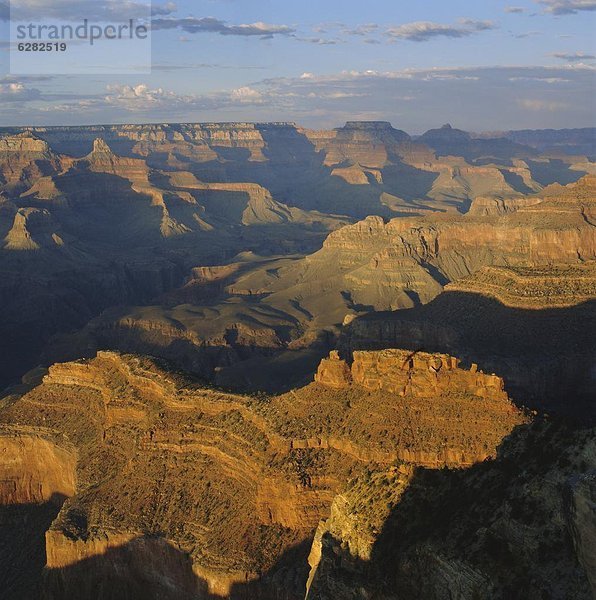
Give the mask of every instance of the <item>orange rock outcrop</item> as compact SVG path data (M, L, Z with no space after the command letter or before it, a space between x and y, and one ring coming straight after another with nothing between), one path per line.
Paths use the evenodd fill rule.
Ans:
M315 381L323 385L334 388L346 388L352 384L371 390L381 390L402 395L428 396L445 393L470 393L476 396L498 400L507 400L508 396L504 390L503 380L499 377L478 372L477 365L473 364L470 369L460 368L458 359L446 354L434 354L396 349L388 349L379 351L354 351L351 368L347 362L339 358L337 351L333 351L328 359L323 360L315 377Z
M41 384L0 412L0 431L8 440L17 423L29 423L25 442L18 437L15 448L35 446L35 458L25 462L4 461L0 479L15 481L5 495L7 501L40 501L55 493L67 499L46 536L49 596L56 599L59 589L73 591L117 568L130 546L150 567L160 555L172 568L172 586L183 597L188 591L187 571L172 564L190 565L196 592L202 584L212 593L227 595L237 586L252 581L264 590L273 583L260 582L259 574L273 567L283 553L311 536L319 520L327 513L337 489L368 465L389 465L399 460L431 467L468 465L494 454L501 436L526 419L502 393L479 398L473 386L421 388L436 376L427 367L444 369L452 384L462 376L453 359L441 356L416 359L414 369L427 371L398 394L394 385L379 386L366 380L356 366L353 375L364 384L330 390L319 382L280 396L254 398L204 389L178 375L169 374L149 359L100 351L94 360L52 365ZM360 353L357 365L373 364L382 376L393 372L390 364L374 353ZM124 587L139 585L152 575L136 561ZM90 579L82 580L77 564L96 563ZM466 424L472 419L484 423L471 435ZM44 430L53 444L36 441Z

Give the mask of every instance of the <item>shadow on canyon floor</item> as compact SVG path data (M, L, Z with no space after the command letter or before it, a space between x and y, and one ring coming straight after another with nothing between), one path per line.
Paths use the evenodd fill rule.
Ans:
M45 533L57 515L64 500L63 496L57 495L44 504L20 504L0 506L0 600L35 600L41 594L41 578L43 569L46 563L45 540Z
M594 391L596 375L596 299L565 308L527 309L509 307L496 300L479 294L453 291L443 293L427 305L391 312L379 312L358 318L346 328L339 343L340 351L348 356L352 351L390 348L394 347L420 351L448 353L461 359L465 366L475 362L482 371L503 376L508 391L514 400L530 408L541 410L546 409L584 418L596 416Z
M594 430L578 429L561 420L540 421L519 426L503 440L496 458L465 469L447 469L435 470L418 467L398 503L390 508L389 514L376 537L369 560L354 559L344 543L328 532L322 536L323 558L313 578L308 600L329 600L340 598L359 600L374 598L413 600L460 598L507 598L518 600L533 598L591 598L587 569L580 564L578 549L571 534L573 528L570 501L573 478L593 471L593 458L590 465L579 450L594 434ZM365 532L366 522L362 523L371 506L347 507L359 516L359 527ZM380 488L372 502L385 503L384 489Z
M142 536L122 545L107 549L104 554L84 559L61 568L39 568L36 572L40 600L220 600L224 599L237 600L303 600L308 574L307 554L310 548L310 539L285 552L272 569L252 581L230 584L228 593L221 595L210 591L206 580L194 573L190 556L159 536ZM16 597L31 600L37 600L33 595ZM220 578L225 581L225 575Z

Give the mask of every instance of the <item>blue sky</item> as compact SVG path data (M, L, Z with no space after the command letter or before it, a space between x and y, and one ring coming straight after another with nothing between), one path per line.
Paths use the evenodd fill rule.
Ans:
M382 119L415 134L448 121L456 126L473 131L549 127L577 127L594 125L595 106L596 0L528 0L505 2L494 0L421 0L415 3L398 0L299 0L200 0L155 3L152 40L153 69L150 74L117 75L21 76L9 74L8 45L9 33L5 0L0 0L0 125L105 123L169 121L292 120L309 127L335 127L350 119ZM68 20L94 6L98 10L115 10L121 0L13 0L12 6L36 15L49 14Z

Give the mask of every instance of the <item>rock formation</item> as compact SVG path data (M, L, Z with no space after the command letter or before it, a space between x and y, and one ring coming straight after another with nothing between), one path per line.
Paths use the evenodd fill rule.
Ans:
M12 226L4 238L4 249L12 251L21 251L38 250L43 247L50 248L64 246L64 240L53 230L57 227L52 224L52 217L48 210L44 209L30 208L17 209Z
M570 430L558 423L536 423L528 430L519 428L502 445L496 460L455 472L414 469L407 465L385 470L365 472L334 500L329 517L319 524L309 558L311 570L308 582L307 600L325 600L335 598L485 598L520 597L591 598L590 584L593 580L593 477L575 475L595 466L594 430ZM571 478L570 504L566 503L562 492ZM574 531L575 549L569 537L568 522Z
M593 218L595 177L587 177L573 185L546 189L543 198L524 203L514 211L491 215L467 214L462 216L402 217L387 222L377 215L329 233L320 250L307 256L264 260L241 256L231 263L225 280L201 294L197 280L165 307L155 305L108 312L90 324L77 340L64 341L63 346L76 350L71 354L53 354L53 360L75 358L80 348L110 348L162 356L202 376L233 387L263 389L263 380L255 376L253 366L268 364L280 377L269 381L271 391L281 381L295 387L314 366L305 350L317 359L326 355L346 318L384 310L399 311L430 303L445 289L456 292L479 294L496 298L505 305L523 309L578 305L596 298L593 264L596 254ZM422 340L409 329L391 346L424 349L434 338ZM280 359L278 371L270 356L296 357L299 351L306 357L299 374ZM470 350L451 345L430 350L465 355L472 362L479 362ZM440 323L421 325L438 333L446 329ZM377 332L369 334L373 345L381 339ZM553 361L557 353L556 344L552 348ZM450 319L437 315L437 321ZM242 363L252 366L246 372Z
M396 459L432 467L468 465L494 454L500 438L526 419L502 393L478 400L477 389L408 388L401 397L385 389L370 390L356 383L351 389L328 390L317 383L278 397L252 398L209 390L166 372L148 359L100 352L93 361L52 365L41 384L0 411L3 439L11 442L0 466L4 503L44 501L55 496L68 497L46 536L48 597L75 597L78 589L102 589L108 598L107 578L121 569L128 551L133 557L133 569L124 580L131 597L151 579L152 568L167 570L171 588L168 597L199 592L201 584L213 594L233 595L249 580L261 594L273 593L277 581L261 577L296 543L309 540L319 520L326 514L336 490L352 475L373 464L391 465ZM297 563L293 567L298 587L288 597L301 597L306 576ZM76 565L96 563L82 583ZM483 420L483 426L468 434L468 423ZM426 365L415 363L413 370L425 372ZM437 364L446 357L434 357Z
M22 131L22 133L0 137L0 183L12 192L20 193L39 178L49 174L59 172L66 168L70 162L68 158L63 159L52 152L46 141Z
M503 400L507 398L501 378L494 375L487 375L479 372L475 364L468 370L460 369L458 359L445 354L434 354L393 349L380 351L357 351L353 353L351 368L339 357L337 351L332 352L329 358L322 361L314 381L333 388L346 388L353 384L371 390L382 390L404 396L411 394L428 396L429 392L439 394L448 392L470 394L495 400Z
M501 215L515 211L520 208L537 204L541 201L539 198L532 196L527 197L503 198L486 197L478 196L473 200L467 213L470 216L496 216Z
M596 272L596 171L584 132L471 134L446 126L415 138L385 122L352 122L331 131L311 131L290 123L167 124L5 129L0 130L0 385L14 383L0 398L0 594L14 599L181 599L482 598L589 598L595 587L594 510L594 384Z

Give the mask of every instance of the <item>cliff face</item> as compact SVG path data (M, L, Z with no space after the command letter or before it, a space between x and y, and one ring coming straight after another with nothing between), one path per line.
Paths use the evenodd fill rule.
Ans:
M396 469L364 473L334 500L329 517L317 529L309 558L311 567L307 596L308 600L384 598L492 598L512 597L591 598L590 584L593 578L593 516L591 475L584 475L595 466L594 430L574 431L555 423L536 423L530 429L520 428L501 445L497 459L458 472L413 470L404 465Z
M60 504L63 499L74 494L76 487L76 453L73 448L63 447L56 444L47 433L23 426L15 426L11 428L4 428L1 433L2 452L0 456L0 470L2 477L0 488L0 505L39 504L50 501Z
M513 212L521 208L537 204L541 201L540 198L534 197L508 198L495 198L478 196L472 200L469 210L466 214L472 217L483 216L497 216Z
M69 163L68 159L62 161L60 157L53 153L48 145L44 140L25 134L18 134L0 137L0 183L12 191L21 192L39 178L50 173L62 171Z
M387 221L377 215L329 233L320 250L307 256L264 260L249 257L230 265L230 271L219 285L202 288L198 281L172 297L167 308L155 305L132 308L115 318L111 312L90 324L82 336L86 346L152 354L165 357L198 374L232 386L250 386L261 390L262 381L250 381L242 364L263 365L272 355L285 358L276 363L281 367L294 352L310 349L322 356L330 349L329 339L340 331L340 324L374 311L410 309L431 302L444 290L495 297L506 306L522 309L580 305L596 297L593 267L596 251L592 214L594 201L594 178L586 178L575 185L549 190L541 201L525 203L515 211L492 216L460 216L406 217ZM437 315L432 324L419 320L396 339L391 332L373 330L356 335L371 342L365 349L377 348L376 343L386 342L385 347L404 347L465 355L469 362L479 362L471 350L457 345L459 323L453 325L451 315ZM543 376L539 361L529 369L527 356L520 364L506 365L506 372L516 368L515 384L527 374L536 381ZM370 321L359 319L358 324L342 329L349 335ZM281 381L297 372L279 370ZM492 362L484 370L502 373ZM302 370L302 377L313 367L310 360ZM536 396L549 393L546 384ZM556 354L556 344L551 344L554 361ZM555 372L550 361L545 370ZM572 378L573 365L566 369ZM75 355L58 355L61 360Z
M593 384L596 326L593 309L596 292L596 280L593 261L574 265L534 267L496 267L484 268L470 276L447 286L444 292L429 304L409 310L372 314L352 320L343 330L339 345L345 357L358 350L400 347L455 354L468 364L475 363L486 372L497 372L505 381L506 389L520 402L532 406L581 415L594 415Z
M2 466L1 480L14 481L4 495L6 502L38 502L51 497L68 497L46 536L48 597L76 597L77 590L101 589L99 597L110 597L106 579L130 565L122 579L123 597L134 598L156 577L170 581L165 597L185 597L205 592L240 598L248 581L256 598L282 592L289 598L302 597L307 574L298 558L287 564L284 557L296 544L308 541L320 519L328 512L334 495L350 476L373 464L391 465L397 459L432 467L469 465L494 453L500 438L525 419L502 394L480 399L469 389L420 388L424 377L401 397L386 389L371 390L356 383L339 391L316 383L282 396L257 399L207 390L164 371L148 359L101 352L93 361L53 365L39 386L0 411L3 435L8 440L17 423L27 422L29 437L47 430L53 444L36 442L34 460L14 462L19 441ZM481 417L486 426L471 433L467 424ZM427 369L425 360L412 366L415 372ZM437 366L445 357L427 357Z
M370 122L347 122L345 126L325 135L313 135L306 131L306 136L319 148L325 152L325 164L329 166L337 165L349 161L357 165L365 165L370 168L383 168L400 154L404 144L411 141L410 136L404 132L393 128L389 122L372 121Z
M404 396L411 394L416 395L423 395L447 393L466 393L495 400L506 400L508 395L504 392L502 379L494 375L487 375L477 371L477 365L473 364L470 370L459 369L459 360L446 354L433 354L392 349L375 352L371 351L366 352L358 351L353 353L351 368L340 359L336 351L331 353L330 358L322 361L314 381L335 388L348 388L352 383L370 390L382 390Z

